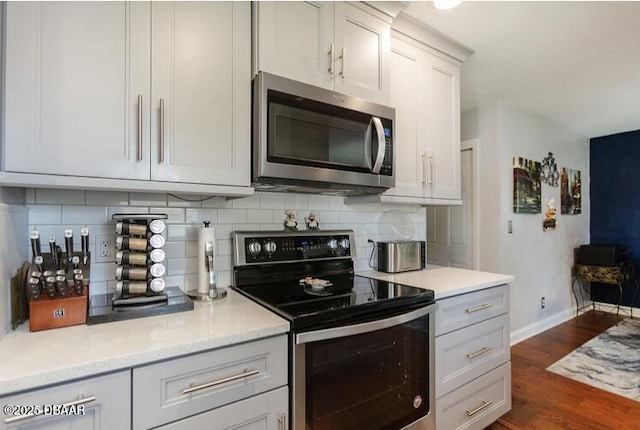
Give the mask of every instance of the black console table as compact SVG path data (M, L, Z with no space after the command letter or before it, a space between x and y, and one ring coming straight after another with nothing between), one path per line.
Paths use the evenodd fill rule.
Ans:
M634 289L631 305L631 317L633 317L633 306L639 286L635 276L634 264L624 263L616 266L602 266L581 264L577 264L573 267L572 280L572 292L576 301L576 316L581 309L589 305L584 305L584 294L587 290L587 283L595 282L617 286L619 293L619 299L617 305L617 311L616 315L619 316L620 307L623 295L623 286L632 286ZM581 306L578 293L582 296L582 306ZM593 309L595 309L595 303L591 300ZM589 289L589 298L591 299L591 290Z

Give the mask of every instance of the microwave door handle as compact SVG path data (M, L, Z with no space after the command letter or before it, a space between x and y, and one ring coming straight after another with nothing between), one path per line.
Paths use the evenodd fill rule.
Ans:
M364 144L364 154L367 165L365 166L369 168L373 171L373 161L372 157L373 145L372 139L373 127L373 117L368 125L365 133Z
M376 132L378 139L377 154L374 165L372 169L372 173L377 174L379 173L383 162L386 149L385 142L385 138L383 125L380 119L381 118L373 117L371 122L375 125Z

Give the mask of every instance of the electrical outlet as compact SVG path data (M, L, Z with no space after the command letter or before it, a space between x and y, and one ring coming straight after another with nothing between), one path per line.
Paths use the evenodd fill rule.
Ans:
M508 233L511 234L513 233L513 227L512 220L509 220L508 223Z
M96 235L95 248L96 246L95 252L92 256L95 262L113 262L115 259L115 235Z
M546 300L544 296L542 297L541 298L541 309L545 309L546 305Z

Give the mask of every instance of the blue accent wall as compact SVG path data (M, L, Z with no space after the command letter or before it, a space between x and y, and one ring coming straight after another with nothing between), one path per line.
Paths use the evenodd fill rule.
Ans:
M637 271L640 266L640 130L590 139L590 236L592 244L619 244L627 249L629 258L634 264ZM619 295L616 287L612 286L593 284L593 298L598 302L617 303ZM627 287L624 291L622 304L628 306L632 304L633 287ZM640 306L640 297L636 297L633 305Z

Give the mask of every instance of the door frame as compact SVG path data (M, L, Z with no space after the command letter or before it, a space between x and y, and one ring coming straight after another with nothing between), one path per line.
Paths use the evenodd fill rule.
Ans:
M472 202L464 202L472 205L473 219L472 221L474 233L473 238L473 270L479 270L480 238L480 223L479 204L480 200L479 191L481 190L480 183L480 178L478 166L478 152L480 144L480 139L475 138L461 141L461 152L467 150L471 150L473 167L473 176L471 179L473 197Z

